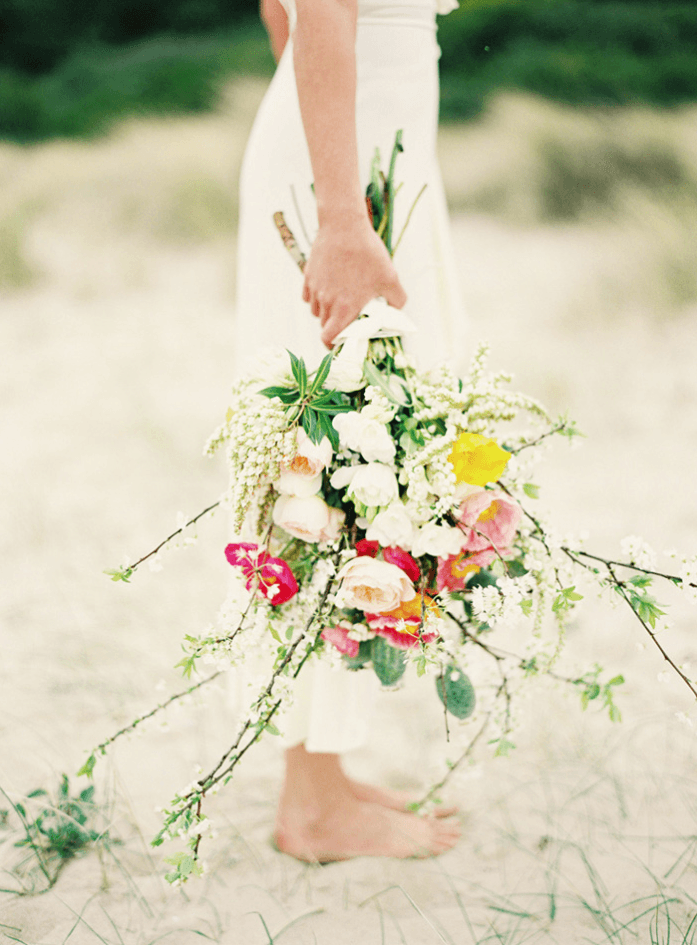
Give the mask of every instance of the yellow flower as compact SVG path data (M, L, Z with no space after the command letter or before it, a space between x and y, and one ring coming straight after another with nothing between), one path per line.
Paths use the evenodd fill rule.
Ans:
M478 434L463 432L456 441L448 458L454 468L457 481L479 486L484 486L499 479L506 466L511 454L502 448L493 440Z

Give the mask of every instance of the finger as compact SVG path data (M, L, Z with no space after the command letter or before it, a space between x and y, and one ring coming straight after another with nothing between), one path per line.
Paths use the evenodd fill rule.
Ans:
M399 309L403 308L407 300L407 295L400 281L397 282L391 285L385 290L384 295L385 300L392 306Z
M311 310L313 316L319 318L321 313L321 303L319 293L312 293L310 298Z
M305 280L303 284L302 294L302 298L304 302L309 303L311 300L311 295L309 287L307 280Z
M329 316L323 325L323 329L321 335L321 340L326 346L331 348L336 338L357 316L360 313L351 309L349 303L342 301L335 304Z
M319 295L319 316L321 325L325 326L327 322L331 317L332 313L332 304L330 300L328 300L324 294Z

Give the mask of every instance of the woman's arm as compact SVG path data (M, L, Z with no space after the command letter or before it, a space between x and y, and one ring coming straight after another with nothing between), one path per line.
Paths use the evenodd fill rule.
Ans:
M327 346L354 319L369 300L381 294L395 307L403 307L406 297L386 248L370 224L359 176L356 128L356 68L355 49L357 0L296 0L298 17L294 35L294 65L302 118L311 159L318 213L319 230L306 267L303 297L322 324L322 339Z
M260 15L269 36L272 51L277 64L280 59L288 39L289 33L288 17L279 0L260 0Z

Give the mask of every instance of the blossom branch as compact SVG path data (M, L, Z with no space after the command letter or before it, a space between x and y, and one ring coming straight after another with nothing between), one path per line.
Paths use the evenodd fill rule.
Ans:
M138 567L146 561L154 556L171 541L192 525L196 524L199 520L220 506L221 500L219 499L192 518L164 539L151 551L140 558L134 563L123 568L105 572L111 576L114 581L120 580L127 582Z

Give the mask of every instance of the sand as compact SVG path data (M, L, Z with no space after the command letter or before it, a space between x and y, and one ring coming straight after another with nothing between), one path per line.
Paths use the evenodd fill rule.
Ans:
M88 748L178 687L179 639L206 626L215 616L225 579L223 516L200 525L198 546L169 554L162 573L140 572L131 585L111 583L102 571L148 550L176 524L177 512L196 513L225 486L222 465L201 457L202 444L225 410L234 320L234 179L246 131L260 88L238 86L220 112L211 116L125 125L109 138L88 145L59 142L30 149L0 148L4 233L0 462L4 499L0 513L2 660L0 667L0 785L15 801L39 786L55 791L61 771L82 789L75 774ZM31 896L0 892L0 935L32 945L216 941L224 943L548 943L653 942L689 942L697 904L695 730L675 720L677 712L694 713L690 693L663 670L662 659L631 615L591 599L573 621L566 665L584 669L596 662L627 677L619 701L624 721L613 725L597 711L580 712L578 696L542 683L524 700L511 757L494 759L485 745L445 794L462 808L463 841L440 859L421 861L359 860L322 867L304 866L274 851L269 841L281 769L273 739L261 745L210 808L220 834L206 846L207 876L175 891L164 882L162 857L173 851L147 845L160 820L154 809L220 753L231 731L230 692L225 685L117 747L97 771L98 798L114 842L69 863L52 890ZM515 385L574 417L587 437L576 451L559 444L540 469L541 501L562 531L589 531L588 548L616 556L621 537L638 532L659 550L697 548L697 515L693 485L697 453L697 304L674 287L685 217L646 194L635 196L636 213L552 223L481 208L469 154L479 156L488 132L492 154L506 133L499 123L444 134L444 155L455 205L454 232L473 338L490 340L492 367L514 371ZM355 775L419 791L441 772L449 751L436 702L414 686L384 697L370 745L346 760ZM694 659L695 614L674 591L656 593L670 604L676 627L660 638L680 662ZM0 827L4 890L42 884L37 874L12 872L25 854L11 845L18 835ZM572 111L544 111L550 133L574 120ZM687 112L672 124L685 138L696 120ZM641 114L641 128L665 120ZM502 168L502 188L515 175Z

